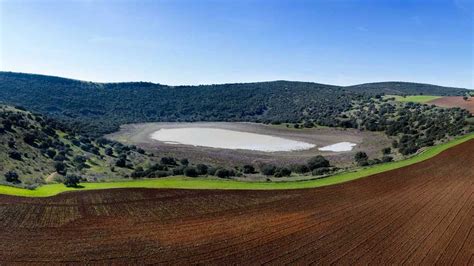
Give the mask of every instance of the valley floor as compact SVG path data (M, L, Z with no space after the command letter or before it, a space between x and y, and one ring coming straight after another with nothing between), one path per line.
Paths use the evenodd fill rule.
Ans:
M471 139L428 160L402 168L341 184L312 189L251 191L247 190L182 190L130 189L98 190L75 193L64 193L53 197L39 198L0 196L0 261L5 262L38 262L155 263L277 264L289 263L296 264L403 264L474 264L474 226L474 174L472 170L474 159L474 140Z

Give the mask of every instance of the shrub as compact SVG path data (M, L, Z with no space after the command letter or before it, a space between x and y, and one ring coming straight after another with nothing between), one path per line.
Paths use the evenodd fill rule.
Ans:
M221 178L228 178L230 175L230 171L226 169L221 168L216 170L215 175Z
M104 151L104 153L108 156L112 156L113 154L113 149L109 147L107 147Z
M296 164L291 167L293 171L300 174L310 172L310 170L306 165L302 164Z
M248 174L250 174L255 173L255 169L253 165L252 165L246 164L248 165L244 165L243 168L243 173Z
M65 164L62 162L58 161L54 163L54 165L56 172L62 175L65 175L66 173L66 164Z
M175 175L183 175L184 173L184 168L186 167L180 166L178 167L173 168L172 172L174 176Z
M17 184L22 182L19 180L19 176L16 172L12 171L9 171L4 174L4 175L7 182L13 183Z
M68 187L77 187L81 180L81 177L76 175L70 174L71 175L67 175L64 180L64 185Z
M196 167L198 175L204 175L208 174L208 166L203 164L197 164Z
M120 167L126 167L126 158L125 160L122 156L122 158L120 158L115 162L115 166Z
M279 167L281 168L277 168L274 175L276 177L283 177L290 176L291 174L291 170L285 167Z
M162 158L161 158L160 162L162 163L160 164L169 165L175 165L177 164L175 158L171 157L164 157Z
M196 177L198 176L198 172L197 172L196 168L188 166L184 170L184 175L190 177Z
M309 159L307 163L310 170L313 170L319 168L325 167L329 167L330 165L329 161L323 156L321 155L319 155Z
M16 151L10 151L9 153L9 157L15 160L22 160L22 154L20 152Z
M389 162L393 161L393 157L389 156L383 156L382 158L382 162L386 163Z
M366 153L364 152L357 152L354 157L356 162L359 166L367 166L368 164L368 157Z
M326 167L320 167L322 168L317 168L312 171L312 175L314 176L318 176L326 174L330 172L331 170L330 168Z
M180 164L184 166L188 166L189 164L189 160L185 158L184 158L180 160Z
M276 168L274 165L263 165L260 170L263 175L265 175L270 176L275 174Z

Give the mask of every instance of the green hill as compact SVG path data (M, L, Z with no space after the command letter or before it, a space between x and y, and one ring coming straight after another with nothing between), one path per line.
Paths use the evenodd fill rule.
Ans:
M366 99L378 94L398 94L461 95L465 93L466 89L442 87L424 84L395 82L364 84L355 86L345 87L306 82L281 81L249 83L191 86L169 86L158 84L141 82L119 83L96 83L49 76L6 72L0 72L0 102L22 106L34 111L59 119L78 131L96 136L116 130L120 124L136 122L167 121L243 121L277 123L281 122L300 123L307 121L326 126L337 126L339 122L333 118L350 110L354 100Z
M130 147L114 142L100 138L96 139L78 135L69 130L63 125L54 120L9 106L0 105L0 183L28 187L33 187L48 182L61 182L66 174L74 174L91 181L96 181L112 177L116 178L129 176L136 167L150 163L155 159L136 147ZM119 162L123 158L123 165Z

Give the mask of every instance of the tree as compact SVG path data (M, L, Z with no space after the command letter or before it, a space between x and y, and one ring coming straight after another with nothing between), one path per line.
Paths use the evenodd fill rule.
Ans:
M274 165L266 164L268 165L263 165L260 170L261 170L261 173L265 175L270 176L275 174L276 168Z
M364 152L357 152L354 157L356 162L359 166L367 166L368 164L368 157L366 153Z
M274 175L276 177L283 177L290 176L291 174L291 170L289 168L283 167L279 167L281 168L277 168Z
M255 169L253 165L251 165L247 164L243 166L243 173L248 174L250 174L255 173Z
M198 176L198 172L197 172L196 168L188 166L184 170L184 175L190 177L196 177Z
M391 153L391 148L389 147L385 147L387 148L382 149L382 153L385 155L387 155Z
M226 169L221 168L216 170L215 175L221 178L228 178L230 175L230 171Z
M54 158L54 157L57 153L55 150L50 148L50 149L47 150L46 153L48 156L48 157L53 158Z
M293 171L300 174L306 173L310 171L308 167L304 164L295 164L297 165L293 165L292 168Z
M122 157L120 158L116 161L115 166L120 167L126 167L126 159Z
M66 175L64 182L65 186L70 187L77 187L81 180L81 177L76 175L70 174L68 175Z
M67 171L66 170L66 164L60 161L56 161L54 165L56 172L62 175L65 175Z
M22 160L22 154L20 152L16 151L10 151L9 153L9 157L15 160Z
M181 165L186 166L190 165L189 164L189 160L186 158L184 158L180 160Z
M317 155L317 156L310 158L307 163L310 170L313 170L319 168L325 167L329 167L330 165L329 161L323 156L321 155Z
M203 164L197 164L196 167L197 171L199 175L206 175L208 172L208 166Z
M19 176L16 172L12 171L9 171L4 174L4 175L7 182L13 183L17 184L22 182L19 180Z
M104 153L108 156L112 156L113 154L113 149L109 147L107 147L104 151Z

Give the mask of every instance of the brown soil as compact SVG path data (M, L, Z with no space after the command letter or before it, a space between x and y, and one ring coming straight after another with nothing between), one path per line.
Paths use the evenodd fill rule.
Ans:
M428 104L432 104L443 107L458 107L463 108L474 114L474 98L471 98L467 101L464 100L463 97L455 96L450 96L448 97L444 97L433 100L429 102L428 103Z
M166 190L140 189L123 189L66 193L48 198L28 198L0 196L0 259L4 264L10 262L43 262L147 263L180 264L192 263L213 264L307 264L311 263L326 264L437 264L474 265L474 139L442 153L432 159L408 167L337 185L313 189L278 191Z

